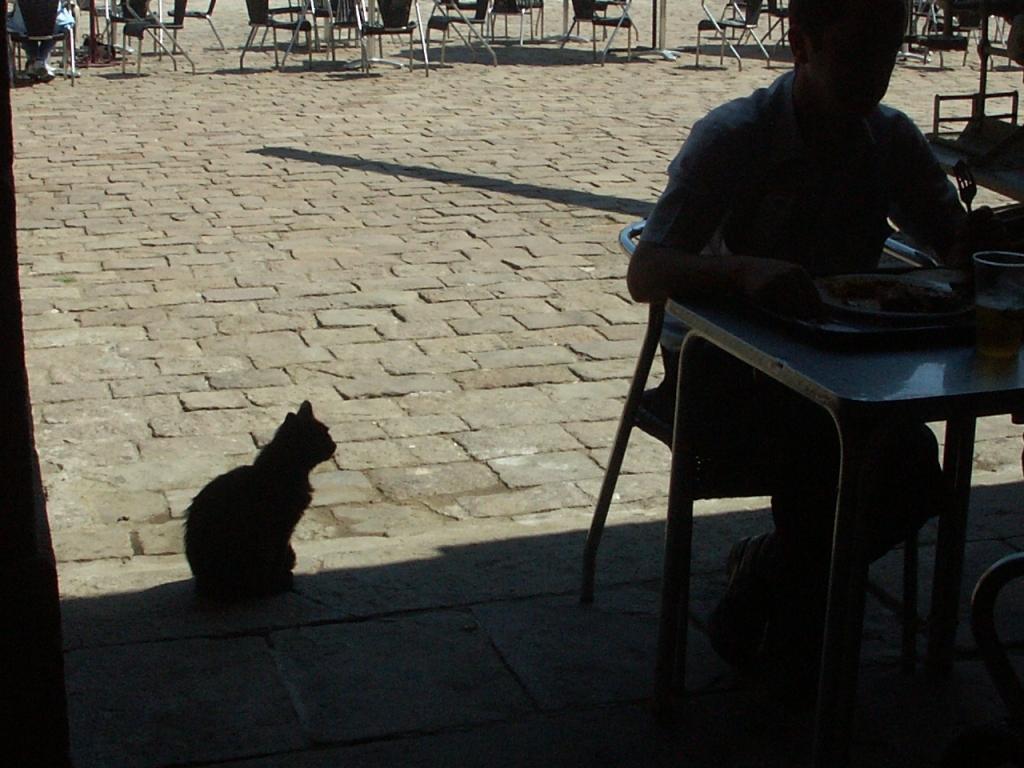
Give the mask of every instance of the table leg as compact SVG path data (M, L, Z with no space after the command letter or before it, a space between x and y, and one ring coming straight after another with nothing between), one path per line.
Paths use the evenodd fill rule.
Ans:
M863 522L858 503L859 489L863 460L872 454L873 432L863 424L845 423L834 416L839 436L841 458L826 618L815 721L812 765L818 768L841 768L848 765L856 693L868 566Z
M652 15L652 47L646 48L638 45L634 50L633 54L638 56L649 55L657 55L668 61L676 61L679 56L678 52L666 48L664 43L665 37L667 0L653 0Z
M670 493L669 512L666 528L665 554L655 675L655 709L660 715L671 711L673 691L685 688L685 674L688 625L690 559L691 555L693 501L684 498L677 492ZM679 474L674 468L673 475ZM674 490L678 483L673 483Z
M951 490L951 506L940 517L939 524L926 665L932 668L946 671L951 667L958 615L959 595L962 577L976 422L974 417L961 417L947 421L943 462L943 469Z
M697 345L707 343L692 333L685 338L680 352L675 403L674 428L666 531L665 552L655 676L655 709L661 715L667 714L671 709L673 690L685 688L685 675L688 626L689 590L693 525L693 459L685 433L688 419L686 398L682 397L685 378L685 362L689 352Z

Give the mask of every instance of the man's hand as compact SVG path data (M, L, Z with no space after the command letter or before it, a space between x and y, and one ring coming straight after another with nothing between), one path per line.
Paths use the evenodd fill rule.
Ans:
M801 266L787 262L768 259L749 259L738 275L738 287L741 294L759 307L774 313L802 319L820 317L823 310L820 296L808 272Z
M974 253L984 250L997 250L1006 248L1008 236L1004 225L994 217L992 209L986 205L972 211L967 217L945 260L948 266L965 270L970 273L972 269L971 257Z

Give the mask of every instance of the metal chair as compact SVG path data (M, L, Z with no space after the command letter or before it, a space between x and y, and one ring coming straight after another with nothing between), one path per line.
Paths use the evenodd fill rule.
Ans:
M213 22L212 18L217 0L210 0L208 7L205 11L189 10L185 12L184 18L191 19L197 19L207 21L222 51L226 51L224 44ZM173 18L174 11L172 10L168 15Z
M362 53L363 41L359 28L359 24L361 16L359 0L329 0L329 7L332 12L328 28L328 43L330 47L332 61L336 61L336 51L337 45L335 34L339 30L345 30L350 42L355 41L360 47L361 53L359 63L361 69L363 65Z
M961 768L967 764L981 768L1024 764L1024 688L995 627L994 609L999 594L1009 584L1024 577L1024 553L1017 553L1005 557L993 564L979 579L972 594L971 607L971 628L989 675L1006 708L1008 717L1004 725L970 729L960 734L946 750L939 768Z
M631 59L632 48L631 41L634 22L629 14L630 0L625 0L621 3L606 2L602 0L572 0L573 10L573 21L559 47L564 47L566 42L570 39L573 29L581 29L581 23L591 23L591 37L594 59L597 60L597 50L596 29L600 27L605 30L611 29L601 54L600 61L603 66L618 29L623 28L627 30L627 61ZM618 15L612 16L606 14L614 7L620 8Z
M766 59L766 66L771 65L771 58L764 44L763 37L756 33L763 5L763 0L728 0L721 14L717 16L708 8L706 0L702 0L701 5L706 18L700 20L697 27L696 66L700 67L701 35L705 32L712 32L721 43L720 54L720 66L724 66L724 53L726 45L738 63L738 68L742 70L742 58L735 46L740 44L748 37L752 38Z
M312 53L313 47L310 42L310 35L315 27L307 15L307 3L302 3L281 8L275 8L272 13L269 7L269 0L246 0L250 30L240 56L240 70L244 70L244 57L261 29L272 33L275 62L275 67L279 69L283 66L294 46L299 34L306 33L308 66L312 67ZM277 30L291 31L291 38L283 57L278 58ZM277 18L282 15L288 16L288 20Z
M519 16L519 45L524 45L526 16L529 16L530 32L531 39L535 39L537 26L539 22L540 33L543 37L543 27L544 9L543 0L495 0L491 8L489 28L489 33L492 40L496 37L496 17L500 15L504 17L505 21L504 33L506 38L508 37L508 16ZM538 14L538 19L535 23L534 16L535 9Z
M972 630L990 676L1004 703L1011 721L1019 728L1024 728L1024 688L1010 661L1005 648L999 638L995 627L994 610L996 600L1001 590L1011 582L1024 577L1024 553L1017 553L1003 558L989 568L978 581L973 592L971 604L971 622Z
M435 0L427 23L426 44L429 48L430 31L434 30L442 32L440 63L444 64L449 31L453 30L476 57L471 38L475 37L490 54L493 65L497 66L497 58L493 49L487 41L485 33L491 16L491 10L494 0ZM467 16L465 11L471 11L473 16ZM466 29L466 35L462 33L462 28Z
M179 53L189 62L193 75L196 71L195 64L177 40L177 33L182 29L188 0L174 0L171 24L164 23L157 15L149 13L149 0L129 0L123 3L124 17L126 21L122 25L122 47L128 51L127 38L136 38L136 73L141 75L142 45L143 38L148 35L159 49L170 56L174 70L178 70L175 53ZM161 33L165 33L172 42L169 49L161 38ZM122 57L122 74L126 71L127 57Z

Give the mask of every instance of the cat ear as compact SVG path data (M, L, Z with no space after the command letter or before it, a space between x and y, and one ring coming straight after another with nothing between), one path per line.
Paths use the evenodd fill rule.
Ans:
M307 400L300 405L297 414L298 416L304 419L312 419L313 415L311 403Z

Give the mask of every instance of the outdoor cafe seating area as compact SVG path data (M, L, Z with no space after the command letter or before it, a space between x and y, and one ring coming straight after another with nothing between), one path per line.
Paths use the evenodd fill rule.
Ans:
M978 366L964 334L946 340L929 327L904 351L798 325L786 327L684 301L649 307L629 299L625 268L681 140L709 108L768 84L789 68L787 4L688 0L309 0L79 0L73 45L62 35L53 55L56 79L13 89L21 280L37 446L58 568L71 749L75 766L297 768L337 766L935 766L962 748L959 765L982 768L976 744L1012 746L1021 720L1022 564L1021 371ZM837 421L851 473L879 423L906 414L932 425L956 496L956 509L863 570L848 486L842 486L822 684L811 702L780 705L764 682L741 677L711 649L708 617L727 580L723 565L732 543L772 525L766 488L749 475L690 482L703 458L680 450L693 416L680 408L674 424L647 407L662 366L656 349L666 314L684 320L701 338L814 399ZM965 198L990 207L1024 241L1016 98L1024 69L1009 58L1009 21L966 10L946 20L939 2L916 0L888 98L935 140L934 152ZM198 603L180 541L184 511L205 480L251 460L286 414L307 398L330 427L338 452L311 476L314 501L294 534L295 587L283 595L217 612ZM926 256L895 236L885 257L900 269Z
M276 69L285 67L290 56L311 67L315 56L367 73L372 63L401 67L399 58L383 58L383 39L403 52L409 69L420 68L429 74L431 46L439 47L434 64L444 64L448 44L458 43L491 64L500 63L494 45L561 47L591 43L594 62L629 62L636 55L652 55L672 61L693 56L693 65L700 69L702 57L717 51L720 67L727 56L741 70L746 58L761 59L770 66L774 56L785 62L788 11L783 0L761 0L757 2L701 0L694 28L670 31L678 43L666 45L665 0L653 0L653 6L631 0L565 0L560 4L542 0L290 0L278 5L266 0L245 0L249 34L240 44L239 66L243 69L247 50L272 50ZM107 66L135 58L135 71L140 74L143 56L166 57L175 71L180 57L195 71L188 53L188 25L205 21L222 51L226 49L215 23L218 0L84 0L71 3L77 20L71 41L61 40L62 68L77 77L76 57L83 68ZM945 53L962 53L962 66L980 37L979 11L970 10L946 17L939 0L911 0L905 57L927 63L935 57L945 67ZM1004 53L1009 23L995 14L986 28L993 42ZM66 0L22 0L41 9L38 24L45 27L46 9ZM377 56L369 55L376 42ZM41 28L32 34L50 34Z

